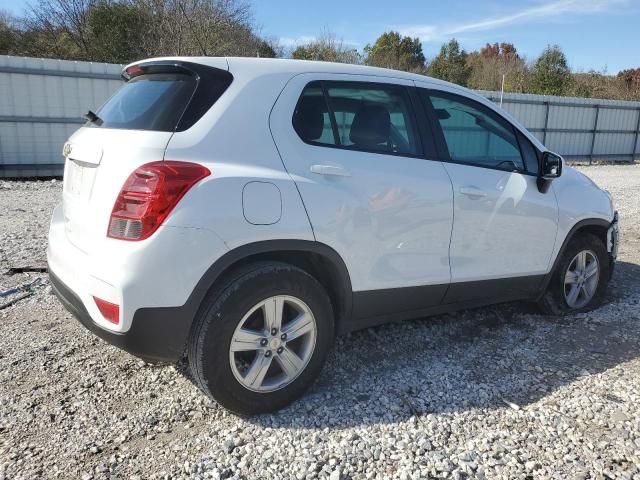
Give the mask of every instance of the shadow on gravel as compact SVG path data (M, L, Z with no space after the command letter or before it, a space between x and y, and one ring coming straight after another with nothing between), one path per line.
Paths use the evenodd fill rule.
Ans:
M318 382L303 398L278 414L253 417L249 421L265 427L307 428L342 427L396 422L430 414L459 414L475 409L507 408L507 401L522 407L541 399L558 389L584 377L597 374L640 356L640 265L620 261L617 266L606 304L592 312L564 317L549 317L538 314L535 306L524 303L513 303L372 328L339 339ZM613 390L602 393L606 401L621 402Z

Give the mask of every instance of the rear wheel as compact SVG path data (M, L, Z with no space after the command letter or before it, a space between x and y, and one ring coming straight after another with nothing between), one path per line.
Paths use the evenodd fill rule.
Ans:
M303 394L320 372L333 341L334 320L330 300L321 285L304 271L287 264L274 262L251 265L237 272L222 290L209 295L199 313L191 336L188 354L192 374L203 391L226 409L245 415L269 412L282 408Z
M556 314L588 310L601 303L607 288L610 268L607 251L604 244L597 236L590 234L583 234L571 240L564 252L558 264L545 294L538 304L545 313Z

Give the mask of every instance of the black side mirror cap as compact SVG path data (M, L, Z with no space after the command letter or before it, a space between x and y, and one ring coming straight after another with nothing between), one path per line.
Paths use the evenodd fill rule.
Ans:
M561 176L562 172L563 161L561 156L548 151L543 153L541 167L540 176L547 180L552 180Z
M539 175L537 181L538 190L542 193L546 193L550 186L552 180L561 176L563 165L563 160L561 156L552 152L547 151L543 153L541 162Z

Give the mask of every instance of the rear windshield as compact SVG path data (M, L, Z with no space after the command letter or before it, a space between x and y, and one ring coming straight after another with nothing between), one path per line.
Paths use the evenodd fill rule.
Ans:
M180 73L155 73L137 76L126 83L101 107L97 114L102 122L87 123L87 126L120 129L129 129L163 131L174 131L196 88L197 82L193 76Z

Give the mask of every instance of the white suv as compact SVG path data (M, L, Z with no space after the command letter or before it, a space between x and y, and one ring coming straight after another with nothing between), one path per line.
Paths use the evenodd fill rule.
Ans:
M329 63L239 58L161 58L134 63L123 70L124 85L69 140L64 149L66 159L63 201L54 211L49 234L48 259L52 285L63 303L86 327L105 340L149 361L176 361L186 354L194 378L206 393L232 412L248 414L277 410L301 395L318 375L335 336L372 325L511 300L533 300L553 314L590 308L603 298L617 251L617 218L610 196L585 176L572 169L493 103L463 88L423 76L383 69Z

